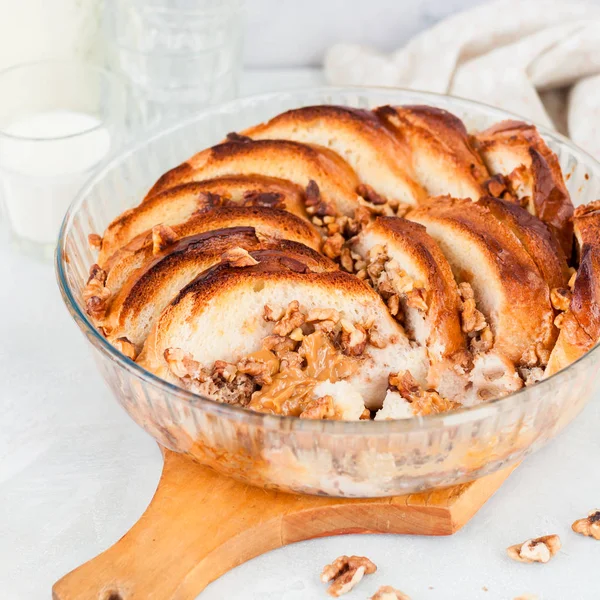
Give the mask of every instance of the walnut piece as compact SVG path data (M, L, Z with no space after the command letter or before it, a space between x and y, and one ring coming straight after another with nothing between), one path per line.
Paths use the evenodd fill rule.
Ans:
M158 254L173 244L177 239L177 235L171 227L160 224L152 227L152 246L154 255Z
M335 234L327 238L324 243L322 249L323 254L331 259L335 259L341 256L343 246L345 242L343 236L339 233L335 233Z
M461 282L459 285L459 294L462 300L461 315L462 329L466 334L476 333L483 330L487 327L487 323L485 317L476 307L476 303L474 297L474 293L471 286L468 282Z
M229 262L230 266L238 268L257 265L258 261L251 256L248 251L240 247L233 247L221 255L221 260L225 262Z
M384 197L376 192L372 187L366 184L360 184L357 188L356 193L372 204L378 206L387 204L388 200Z
M310 180L305 190L305 204L307 215L321 217L329 216L335 216L336 212L333 207L322 199L318 185L314 180Z
M411 600L409 596L396 589L391 586L381 586L377 591L369 600Z
M359 324L355 325L345 319L341 319L340 323L342 328L341 339L341 347L344 354L351 356L359 356L364 352L367 342L367 334L365 328Z
M88 243L91 249L95 250L99 250L101 248L102 242L102 238L99 234L95 233L90 233L88 236Z
M283 194L275 192L248 191L244 193L242 205L245 206L253 206L285 209L286 205Z
M572 525L572 530L577 533L581 534L585 536L592 537L596 540L600 540L600 510L595 509L590 512L586 518L576 520Z
M556 310L565 312L569 307L572 297L572 293L570 289L566 288L552 288L550 297L552 305Z
M280 336L287 336L295 329L302 326L305 321L305 316L300 310L298 301L295 300L290 302L285 310L284 314L278 321L273 329L273 333Z
M236 132L229 132L226 137L227 141L232 142L244 143L251 142L252 140L253 139L248 136L243 135Z
M324 583L332 582L327 591L330 596L338 597L352 590L359 582L365 574L373 574L377 569L376 565L366 557L356 556L349 556L342 555L330 564L325 566L321 575L321 581Z
M205 381L208 377L208 375L197 360L196 362L191 355L179 348L167 348L164 353L164 357L172 373L176 376L183 379L187 377L201 381Z
M438 392L431 390L423 390L419 384L412 376L408 370L403 372L391 373L388 377L388 389L397 392L406 400L411 403L412 412L416 415L427 415L450 411L461 406L455 402L442 397Z
M128 338L124 337L116 338L112 343L112 345L123 354L132 360L135 360L137 353L134 345Z
M558 535L554 534L528 540L523 543L514 545L507 548L507 553L510 558L519 562L530 563L535 562L546 563L561 549L561 542Z
M100 320L105 314L108 305L108 301L111 295L109 288L105 287L107 273L95 263L90 269L89 277L86 285L82 293L83 299L86 307L86 311L94 320Z
M336 415L335 407L333 399L331 395L324 395L326 396L311 400L306 406L306 407L299 416L302 419L311 419L315 420L328 419L334 419Z

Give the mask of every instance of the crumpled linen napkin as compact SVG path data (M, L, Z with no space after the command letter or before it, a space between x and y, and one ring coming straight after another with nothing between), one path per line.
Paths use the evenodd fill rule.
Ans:
M538 124L558 130L600 160L600 5L554 0L497 0L452 16L419 34L391 55L384 55L371 48L349 44L338 44L327 51L324 63L326 77L333 85L372 85L393 86L451 94L483 102L515 113Z

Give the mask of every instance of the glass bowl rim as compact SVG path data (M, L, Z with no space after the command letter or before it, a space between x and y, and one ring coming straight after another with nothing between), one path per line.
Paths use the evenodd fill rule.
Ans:
M44 59L28 61L9 66L0 71L0 86L4 76L29 69L41 67L54 68L59 67L84 69L102 76L113 85L117 84L124 90L131 93L131 87L124 75L105 66L96 63L73 59L57 59ZM68 134L47 137L16 135L6 132L4 128L0 126L0 138L4 138L18 142L33 142L40 143L76 139L90 134L106 126L101 120L98 124L83 130ZM78 199L79 193L73 201L70 206Z
M339 93L368 95L369 93L409 95L434 102L436 98L442 98L466 107L484 108L488 113L494 113L502 120L510 119L527 122L531 120L487 104L455 96L396 87L372 86L313 86L281 91L248 95L223 104L205 108L186 119L152 129L142 138L133 140L116 155L107 159L81 189L70 205L61 225L55 255L55 271L60 291L69 312L87 339L108 358L134 377L167 393L170 400L185 403L185 409L205 411L235 421L269 430L281 430L338 435L368 435L373 437L429 431L483 420L544 399L543 391L550 392L555 381L562 377L578 363L589 358L591 354L598 354L599 343L568 366L549 377L505 397L448 412L397 420L357 421L314 420L256 412L245 408L222 403L188 391L164 380L143 368L111 345L80 308L67 279L64 246L74 215L95 185L111 170L117 167L126 159L153 141L201 120L212 114L229 112L247 103L261 102L304 94L322 95ZM600 162L574 144L564 136L545 127L535 124L540 133L561 143L596 167L600 177ZM538 390L538 394L527 393L534 389Z

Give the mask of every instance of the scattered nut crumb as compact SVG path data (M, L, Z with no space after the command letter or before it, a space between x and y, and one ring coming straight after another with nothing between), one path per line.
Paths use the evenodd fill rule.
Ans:
M552 288L550 298L553 307L557 310L562 311L566 311L569 307L572 295L571 289L566 288Z
M342 555L336 559L330 564L325 566L321 575L321 581L324 583L332 582L327 591L330 596L338 597L348 592L355 587L365 574L373 574L377 569L376 565L366 557L356 556L349 556Z
M533 539L530 539L521 544L514 545L507 548L507 554L512 559L521 562L529 563L536 562L546 563L561 549L561 542L558 535L553 534Z
M596 540L600 540L600 509L595 509L590 512L586 518L576 520L572 525L572 530L577 533L587 536L592 537Z
M409 596L391 586L381 586L377 591L369 600L411 600Z
M525 593L527 594L524 594L514 598L514 600L539 600L539 597L535 594Z

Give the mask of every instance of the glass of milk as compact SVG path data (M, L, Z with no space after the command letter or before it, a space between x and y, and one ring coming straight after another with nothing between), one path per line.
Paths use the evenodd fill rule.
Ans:
M128 137L135 121L129 86L124 79L98 66L66 61L43 61L16 66L0 72L0 192L11 241L23 251L42 259L51 259L62 220L71 201L97 166Z

